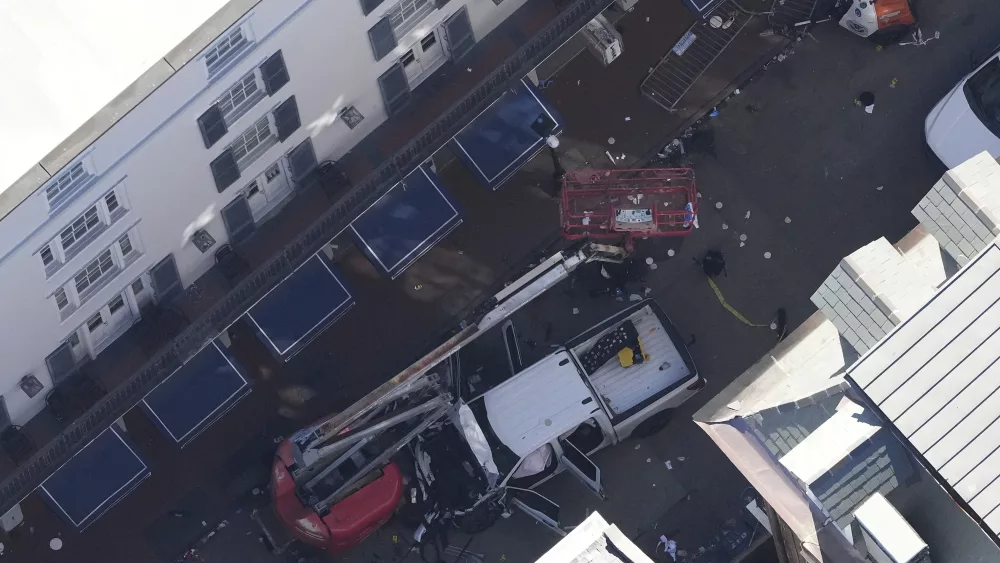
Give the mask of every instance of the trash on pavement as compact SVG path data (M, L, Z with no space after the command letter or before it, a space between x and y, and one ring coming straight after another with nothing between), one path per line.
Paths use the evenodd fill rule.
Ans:
M629 295L629 301L632 302L637 302L642 300L644 298L638 294L633 293Z
M722 225L722 230L728 230L729 227L728 224L724 223Z
M895 88L898 84L898 78L896 78L894 77L891 81L889 85L890 88Z
M740 240L744 242L746 241L748 237L747 236L746 234L741 234L739 237Z
M686 461L686 457L680 456L676 459L681 462L682 462Z
M940 39L940 31L935 31L933 36L925 39L919 26L916 31L911 34L912 40L908 42L900 42L899 45L902 46L913 45L920 46L924 46L931 41L936 39Z
M641 445L642 444L637 443L634 447L633 449L636 450L640 449Z
M772 255L771 256L771 251L770 253L769 251L764 253L764 258L766 259L770 259Z
M791 218L787 216L786 216L784 220L785 223L787 224L791 223Z
M671 257L675 256L675 250L673 249L668 249L667 254L670 258Z
M740 242L739 248L740 246L740 248L745 247L745 242Z
M606 149L605 153L613 165L617 166L615 158L611 155L610 151L607 151Z
M878 191L882 191L884 187L885 186L879 186L875 189Z
M653 265L654 261L655 260L651 257L647 257L644 262L648 265Z
M579 314L579 308L573 308L572 312L573 312L574 316L575 315Z
M50 540L49 544L50 548L54 551L59 551L63 546L63 542L61 538L55 537Z
M675 562L677 558L677 545L675 541L668 539L665 535L661 535L655 549L656 554L660 552L661 546L663 546L663 551L672 558Z
M652 270L656 270L658 267L658 266L655 262L648 267Z
M673 468L671 462L668 460L664 462L668 470L672 470Z
M608 140L608 144L612 145L615 144L616 141L614 137L609 137Z
M745 218L747 220L749 220L751 216L751 212L749 209L746 213Z
M647 458L646 461L646 463L651 463L652 459L651 461L651 458Z
M626 122L630 121L632 119L628 116L626 116L625 119Z

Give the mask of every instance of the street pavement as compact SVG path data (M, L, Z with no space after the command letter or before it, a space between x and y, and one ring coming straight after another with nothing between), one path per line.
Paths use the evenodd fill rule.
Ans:
M692 413L772 347L776 337L769 329L744 326L720 305L693 260L712 247L725 252L729 276L717 280L727 300L750 320L766 324L782 306L792 329L814 311L808 297L843 255L882 235L894 241L916 224L909 211L944 170L924 146L922 124L928 109L970 69L970 59L985 53L999 41L1000 5L984 1L960 0L943 5L920 5L924 35L939 30L942 38L923 47L890 47L882 51L830 23L819 26L783 62L775 62L721 106L718 117L704 120L688 149L701 194L700 228L685 240L639 241L639 257L653 257L658 267L645 277L648 287L683 334L695 337L690 349L709 386L680 409L672 423L656 437L627 443L598 455L610 500L603 503L567 479L553 479L544 490L565 507L564 524L572 525L590 510L600 510L651 554L661 533L675 539L690 561L723 561L722 552L712 546L721 529L744 517L739 505L747 483L690 420ZM206 561L272 561L249 523L249 509L261 501L244 485L259 480L274 439L332 408L340 408L377 383L359 372L388 374L405 365L478 295L556 233L556 204L545 194L548 156L543 153L495 195L473 185L468 173L455 163L440 173L464 209L488 208L506 220L485 234L472 218L394 284L379 278L356 249L346 250L341 262L359 293L385 296L371 308L353 311L280 372L251 335L237 332L236 354L258 374L260 388L191 447L210 469L194 470L166 454L150 461L157 467L178 468L169 478L141 487L83 535L99 534L85 553L74 551L76 540L68 535L62 552L40 549L32 560L8 551L12 561L134 561L134 545L146 541L161 560L174 546L155 547L163 530L173 526L181 537L215 536L196 547L195 558ZM577 150L584 162L602 153L604 134L597 125L573 128L587 114L641 115L647 128L637 141L623 125L609 136L627 140L632 163L659 143L654 132L675 133L676 118L633 94L646 68L599 67L586 52L564 68L548 94L569 119L561 150ZM556 540L549 532L517 514L471 540L468 548L488 561L530 561ZM569 289L550 293L530 311L525 338L549 317L574 322L572 307L591 312L624 305L608 297L596 299ZM409 531L390 526L338 561L419 561L415 554L405 555ZM146 505L164 506L173 486L186 491L177 509L213 516L210 520L140 516ZM616 86L625 102L604 101L595 90L579 97L558 90L575 86L577 80ZM632 13L623 20L626 49L650 32L641 16ZM125 420L139 443L156 431L135 412ZM149 521L144 538L116 537L130 517ZM30 542L45 546L56 523L46 521L32 526ZM876 108L870 116L852 102L865 89L876 94ZM261 417L246 427L260 412L278 412L280 417ZM666 49L642 55L654 62ZM407 318L424 328L415 335ZM406 308L408 317L385 315ZM469 539L455 536L453 543L464 546Z

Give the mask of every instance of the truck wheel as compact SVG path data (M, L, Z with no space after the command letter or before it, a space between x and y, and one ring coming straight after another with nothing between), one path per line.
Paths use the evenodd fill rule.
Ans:
M672 410L667 410L654 415L648 419L639 424L632 433L632 436L640 438L652 436L664 429L672 418L673 414Z

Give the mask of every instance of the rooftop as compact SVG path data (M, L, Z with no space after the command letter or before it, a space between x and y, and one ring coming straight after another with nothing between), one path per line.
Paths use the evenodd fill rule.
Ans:
M0 153L6 156L0 164L0 216L6 215L51 176L83 152L92 143L260 0L180 0L168 1L101 0L93 3L68 0L38 0L31 2L0 1L0 50L9 54L0 61L0 71L8 84L17 85L0 91L0 119L4 124L4 135L0 136Z
M929 302L849 369L848 375L925 461L956 494L981 524L995 535L1000 531L1000 406L1000 337L1000 247L994 242L948 282Z

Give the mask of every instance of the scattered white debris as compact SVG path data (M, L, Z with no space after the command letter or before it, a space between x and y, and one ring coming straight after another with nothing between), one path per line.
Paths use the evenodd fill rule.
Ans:
M54 551L60 551L63 546L63 542L61 538L55 537L50 540L49 544L50 548Z
M651 265L654 263L654 259L651 257L647 257L645 260L645 261L647 265Z
M745 247L745 242L740 242L740 248Z
M696 194L698 199L701 199L702 198L702 194L699 192Z
M682 462L686 461L686 457L680 456L676 459L681 462Z
M777 324L776 322L772 322L771 324L770 322L769 328L772 330L777 330Z
M261 494L261 492L260 488L256 487L252 490L252 494L255 496L257 496Z
M648 296L651 294L651 288L647 287L648 288L645 288L644 293L647 297Z
M735 89L734 91L734 95L740 95L741 92L740 89Z
M668 460L664 462L668 470L672 470L673 468L671 462Z
M765 252L764 254L764 258L766 259L770 259L772 255L771 256L771 252Z
M418 291L422 289L422 284L416 284L413 289Z
M651 461L651 458L647 458L646 461L646 463L651 463L652 459Z
M656 270L658 267L658 265L654 263L655 264L652 264L648 267L652 270Z
M572 312L574 315L578 315L579 313L579 309L577 308L573 308Z
M201 524L204 528L205 527L207 526L207 522L206 521L202 521Z
M580 85L581 83L581 82L579 79L577 82L578 87Z
M472 71L471 67L467 67L467 72L471 73Z
M632 302L637 302L642 300L642 296L638 294L634 293L629 295L629 301Z
M609 144L613 145L616 142L614 137L609 137L608 140L608 144Z
M650 21L650 17L648 15L646 18L646 22L649 22Z
M729 227L728 224L724 223L722 225L722 230L728 230Z
M747 220L749 220L751 216L751 212L749 209L746 213L745 218Z
M613 165L617 166L617 164L615 158L611 155L610 151L605 150L605 153ZM605 175L606 177L610 175L610 171L608 171Z
M791 218L787 216L784 218L784 222L787 224L791 223Z
M640 449L641 445L642 444L637 443L634 447L634 450L636 450Z
M626 122L630 121L632 119L628 116L626 116L625 119Z
M723 203L720 201L718 202L716 202L715 207L716 209L720 209L720 211L723 207Z
M882 191L884 187L885 186L879 186L875 189L878 191Z
M589 216L585 216L582 220L582 224L585 225L585 226L590 224L591 219Z
M741 234L739 237L740 241L745 242L747 239L748 238L746 234Z
M668 249L667 254L669 257L673 257L675 254L675 250L673 249Z

